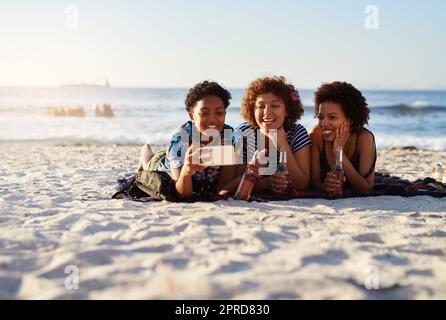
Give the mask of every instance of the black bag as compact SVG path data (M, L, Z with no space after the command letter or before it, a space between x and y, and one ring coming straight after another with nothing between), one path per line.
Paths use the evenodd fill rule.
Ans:
M137 200L143 198L147 198L148 196L147 194L139 189L135 183L137 174L133 172L133 174L127 176L123 178L118 179L116 188L117 192L112 195L111 199L124 199Z
M136 177L136 184L138 188L147 194L151 197L158 199L170 201L178 201L178 196L176 191L175 182L168 173L160 171L153 171L145 170L139 172Z
M166 172L145 170L146 171L141 171L126 178L118 180L119 187L119 191L112 196L112 199L119 199L128 198L133 200L150 197L154 200L178 201L178 197L175 186L175 181Z

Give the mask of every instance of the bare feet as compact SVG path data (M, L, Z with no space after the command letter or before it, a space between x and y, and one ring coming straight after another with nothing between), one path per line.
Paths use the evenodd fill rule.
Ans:
M145 144L142 148L137 171L146 170L148 169L148 163L153 156L154 154L149 144Z

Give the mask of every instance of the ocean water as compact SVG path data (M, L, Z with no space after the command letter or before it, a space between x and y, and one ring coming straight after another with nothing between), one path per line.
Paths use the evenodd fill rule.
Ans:
M45 143L101 143L138 144L146 143L159 144L168 143L172 131L188 119L184 106L184 98L188 89L122 88L87 87L20 88L10 87L0 87L0 143L33 141ZM446 150L446 91L390 91L382 90L368 91L363 91L371 110L369 128L374 132L378 147L414 146L434 150ZM233 97L227 113L226 122L235 127L243 121L239 113L240 104L243 94L243 89L230 89ZM55 117L43 114L46 107L69 107L82 106L86 113L84 118L70 117ZM316 122L312 108L313 90L299 90L305 106L305 114L299 122L309 130ZM109 103L114 111L114 118L103 118L95 116L91 105Z

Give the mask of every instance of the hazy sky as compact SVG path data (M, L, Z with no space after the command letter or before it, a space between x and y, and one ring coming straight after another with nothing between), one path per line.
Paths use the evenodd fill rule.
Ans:
M107 77L113 86L164 87L186 87L205 79L214 79L229 87L244 87L253 79L264 74L278 74L286 76L300 88L314 88L322 82L337 80L349 81L361 88L416 89L446 89L446 0L367 1L355 0L325 1L247 0L227 1L197 0L159 1L47 1L0 0L0 85L57 85L76 82L102 83ZM368 5L375 5L379 10L379 30L366 30L365 21L371 15L364 11Z

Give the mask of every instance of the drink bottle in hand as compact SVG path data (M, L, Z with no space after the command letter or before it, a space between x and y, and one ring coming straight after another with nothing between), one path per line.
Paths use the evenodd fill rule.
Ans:
M330 196L342 197L343 195L344 172L343 168L342 163L343 152L342 147L337 147L336 150L336 161L331 171L335 175L336 179L340 182L340 187L335 191L330 194Z
M240 182L237 190L234 196L234 199L241 200L249 200L253 188L255 183L257 180L257 175L251 168L247 167L244 173ZM255 163L257 158L257 151L256 151L253 156L251 163Z

